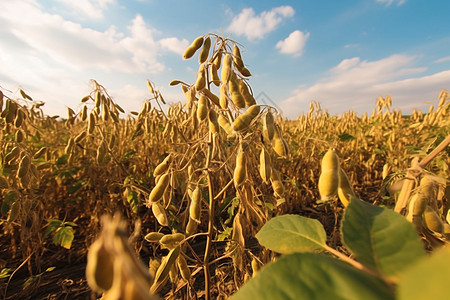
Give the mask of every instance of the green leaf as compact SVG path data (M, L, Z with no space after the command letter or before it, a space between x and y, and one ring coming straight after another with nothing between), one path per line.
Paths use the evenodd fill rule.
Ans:
M416 260L424 255L424 249L416 231L411 223L410 223L402 216L387 208L374 206L353 197L344 213L341 229L342 233L342 239L344 244L359 262L385 275L394 279L407 267Z
M47 222L48 222L48 226L44 234L44 237L48 237L51 233L55 232L60 226L61 228L62 222L62 221L54 219L48 219Z
M326 244L326 233L322 225L319 221L297 215L284 215L273 218L266 223L256 235L256 237L260 244L274 251L285 254L295 252L309 252L323 249Z
M131 208L134 213L136 213L138 212L139 204L139 199L138 199L139 194L135 191L130 191L127 196L127 201L130 205Z
M430 256L421 259L402 274L398 287L398 300L420 300L425 299L442 300L450 298L450 293L448 287L448 281L450 277L450 248L443 248L435 252Z
M53 238L54 245L55 244L61 246L67 249L70 249L74 238L73 228L70 226L63 226L65 227L60 227L60 228L55 234Z
M311 253L296 253L284 256L275 262L263 267L254 278L250 279L239 291L230 298L230 300L246 300L251 299L266 300L295 300L300 299L305 300L309 299L360 300L382 299L387 300L394 299L394 294L384 282L377 278L357 269L346 263L339 260L323 254Z
M338 137L340 141L344 141L345 142L350 141L355 139L355 137L345 132L339 135L338 136Z

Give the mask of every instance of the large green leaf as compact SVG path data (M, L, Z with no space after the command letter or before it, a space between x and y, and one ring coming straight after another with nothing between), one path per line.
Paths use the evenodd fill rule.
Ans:
M343 242L348 249L353 253L356 259L365 265L376 270L382 274L395 279L406 267L411 265L416 260L424 255L424 251L423 246L414 227L402 216L387 208L374 206L353 197L344 213L341 229Z
M55 245L59 245L67 249L70 249L74 238L74 231L72 227L70 226L63 226L58 229L55 234L53 238L53 241Z
M256 237L260 244L276 252L286 254L296 252L309 252L323 249L326 244L326 233L322 225L319 221L297 215L284 215L273 218L264 225L256 235Z
M383 299L385 300L394 299L394 292L381 280L355 268L348 264L332 257L323 254L311 253L294 253L282 257L275 262L268 265L261 269L257 275L246 283L239 291L230 298L232 300L246 300L251 299L266 300L290 300L308 299L359 300Z
M450 299L450 292L448 286L450 275L450 248L444 248L435 252L429 257L425 257L420 260L410 268L403 273L400 280L397 291L399 300L417 300L428 299L439 300Z

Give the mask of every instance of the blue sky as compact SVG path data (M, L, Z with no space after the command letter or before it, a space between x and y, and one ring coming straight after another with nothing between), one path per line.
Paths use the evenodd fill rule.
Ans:
M353 109L358 113L371 112L379 95L391 94L394 107L408 113L415 107L426 111L429 105L437 103L437 96L442 88L450 89L450 0L427 1L419 0L289 1L244 1L106 0L15 0L3 1L0 13L0 87L8 97L19 97L18 89L22 88L35 99L45 101L44 111L49 114L65 115L66 106L76 109L80 107L80 99L90 92L89 79L95 79L106 87L115 100L127 110L141 110L143 101L149 97L144 81L150 79L169 102L185 101L179 87L168 87L172 78L194 83L198 64L197 56L189 60L181 59L185 48L198 36L208 33L229 35L244 46L241 50L244 61L253 74L249 82L256 96L265 93L259 100L265 102L271 101L278 106L284 116L293 119L307 110L311 100L317 100L334 115Z

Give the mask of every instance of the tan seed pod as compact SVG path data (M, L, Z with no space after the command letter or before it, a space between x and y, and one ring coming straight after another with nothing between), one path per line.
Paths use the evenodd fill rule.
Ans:
M15 136L15 140L18 144L19 143L23 142L24 138L24 134L23 133L19 128L16 132Z
M20 109L19 111L18 109L14 122L14 126L17 128L19 128L22 124L25 117L25 113Z
M227 84L230 79L230 76L232 71L231 67L232 59L231 55L228 53L227 53L224 58L223 61L221 73L221 80L222 84Z
M337 192L338 192L338 196L342 204L346 207L347 207L349 203L351 198L356 198L352 185L351 185L347 175L343 169L339 167L339 184Z
M20 148L16 146L5 156L5 161L8 165L9 164L19 156L20 152Z
M245 103L247 106L251 106L256 104L256 101L252 94L250 94L248 87L244 81L240 79L238 81L239 86L239 90L242 95L243 95Z
M185 231L187 236L189 236L197 232L198 223L191 218L189 218L188 223L187 223Z
M168 226L169 224L166 212L163 206L157 202L153 202L151 208L152 208L152 212L155 217L160 225L164 226Z
M169 84L169 86L175 86L182 83L182 81L178 80L172 80Z
M168 169L170 164L171 154L168 154L161 163L155 167L155 169L153 173L153 176L156 177L161 175L165 173Z
M231 95L231 99L234 104L237 108L244 108L245 106L245 100L239 89L239 86L238 81L233 72L229 82L229 87Z
M72 149L74 145L74 140L71 136L71 138L69 138L69 140L65 148L65 154L67 154L71 153Z
M188 267L186 260L183 255L180 254L177 259L177 265L181 275L184 280L189 281L191 274L190 270Z
M85 121L86 120L88 115L86 114L88 114L87 110L87 106L85 105L84 105L82 110L80 114L80 117L81 121Z
M230 123L227 118L223 116L223 115L219 113L218 116L218 121L219 125L223 128L227 135L232 133L232 127Z
M241 131L247 129L248 127L258 114L259 114L260 108L258 105L253 105L248 108L246 112L237 117L233 123L233 130L237 131Z
M21 95L24 99L27 99L33 101L33 99L21 89L19 89L19 91Z
M177 245L185 239L185 235L181 233L176 233L172 234L168 234L163 236L159 241L160 244L163 245Z
M281 177L279 171L272 169L271 174L271 179L272 187L274 191L275 196L281 197L283 196L285 192L285 188L282 182Z
M82 103L86 102L91 99L91 96L89 95L85 96L81 99L81 101Z
M432 209L428 204L423 215L423 219L426 227L432 231L435 232L442 234L444 233L444 223L436 212L436 211Z
M200 52L199 57L199 62L200 64L204 63L207 59L208 58L211 45L211 39L212 38L208 37L204 40L203 45L203 46Z
M189 215L191 219L198 223L202 222L201 221L200 219L201 213L201 201L202 197L200 188L197 186L192 193L190 206L189 209Z
M232 50L233 56L233 61L237 69L238 68L244 68L244 63L243 63L239 48L238 48L236 44L233 47L233 52Z
M199 37L197 37L192 43L185 51L183 55L183 57L184 59L188 59L192 57L195 53L203 44L203 36Z
M167 256L163 258L162 262L155 275L155 279L153 284L150 288L150 292L153 293L157 293L162 286L161 285L165 280L168 276L171 269L179 255L180 251L180 246L178 246L170 250L170 251Z
M102 97L100 90L97 90L95 94L95 107L98 108L99 108L101 103Z
M219 101L220 103L219 97L218 97L208 89L205 89L201 91L212 101L210 102L212 102L217 106L219 107L220 105Z
M220 84L220 79L218 73L218 69L216 65L215 64L211 64L209 69L210 73L210 77L211 81L214 85L219 86Z
M209 126L210 130L214 135L214 133L218 133L220 129L218 121L217 113L212 109L209 112L208 116L209 122Z
M197 79L195 85L196 91L200 91L204 89L206 86L206 70L204 64L200 65L197 75Z
M223 84L220 87L220 94L219 103L221 108L223 109L227 109L228 107L228 100L227 85Z
M159 232L151 232L146 235L145 235L144 239L149 242L153 242L154 243L159 242L159 241L164 235L163 233Z
M89 115L88 126L87 130L89 134L92 134L94 131L96 123L95 119L95 115L92 111Z
M82 132L75 137L74 141L75 143L79 143L86 137L87 133L88 132L84 131Z
M103 101L102 106L102 120L105 121L105 122L109 120L110 113L109 108L105 101Z
M246 158L242 145L240 145L237 153L236 160L236 166L234 172L234 183L237 188L239 186L245 181L247 172L246 167Z
M109 290L112 287L114 275L114 259L112 255L106 248L103 239L99 239L92 244L88 250L86 270L86 277L88 284L94 291L101 292Z
M42 147L34 154L33 158L36 159L40 158L41 157L46 153L47 149L46 147Z
M254 277L259 270L260 269L260 265L258 261L255 257L253 257L251 262L252 272L253 270L252 276Z
M152 190L149 197L149 201L153 203L157 202L157 201L161 200L166 188L168 187L170 177L168 173L164 173L166 174L161 175L156 185Z
M271 176L272 166L271 159L269 154L264 147L261 149L260 156L260 165L259 172L260 170L260 175L264 182L267 183L269 182Z
M326 153L322 159L321 164L321 173L319 179L318 186L320 195L322 200L329 200L332 196L336 195L339 184L339 159L337 155L333 149L329 149Z
M208 105L207 107L208 100L206 96L202 94L199 99L198 101L197 114L197 118L201 123L201 121L205 120L208 115Z
M242 67L236 66L236 68L240 74L244 76L244 77L248 77L252 76L251 72L247 69L249 68L244 67L240 68Z

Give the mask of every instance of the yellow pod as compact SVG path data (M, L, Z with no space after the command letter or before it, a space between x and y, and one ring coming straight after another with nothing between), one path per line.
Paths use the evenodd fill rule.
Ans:
M236 44L235 44L232 51L233 55L233 61L237 69L238 68L244 68L244 63L243 63L239 48L238 48Z
M202 197L200 188L197 186L192 193L191 197L191 201L189 209L189 215L191 219L198 223L202 222L201 221L200 219L201 213L201 201Z
M157 258L150 258L149 263L149 272L153 279L154 278L155 278L156 273L158 269L161 264L161 260Z
M178 244L185 239L185 235L181 233L175 233L173 234L168 234L163 236L159 241L160 244L163 245L176 245Z
M198 225L198 223L191 218L189 218L188 223L187 223L185 231L188 236L192 235L192 234L196 233Z
M170 251L167 256L162 259L161 264L156 272L154 282L150 289L150 293L154 293L158 291L160 287L160 283L162 283L167 277L180 252L180 246L178 246L170 250Z
M263 131L266 138L270 141L273 139L275 131L275 124L273 114L269 111L267 111L263 118Z
M227 109L228 107L228 100L227 85L223 84L220 87L220 94L219 103L221 108L223 109Z
M14 121L14 125L17 129L18 128L22 125L25 115L25 113L21 110L19 110L18 109L17 114Z
M284 195L285 191L284 185L283 185L279 171L272 169L271 174L271 179L272 187L274 191L275 196L281 197Z
M206 96L202 94L199 99L198 101L197 114L197 118L200 122L201 121L205 120L208 115L207 97Z
M91 134L94 132L96 120L95 122L95 116L93 112L92 111L89 115L88 126L88 133Z
M423 215L424 222L426 227L432 231L437 233L444 234L444 224L443 222L437 213L428 205L427 204L425 211Z
M168 187L170 177L168 173L164 173L166 174L161 175L156 185L152 190L149 197L149 201L153 203L158 201L161 200L166 188Z
M74 140L71 136L71 139L70 137L67 146L66 144L65 151L64 150L65 154L69 154L71 151L74 145Z
M228 84L226 83L230 80L230 76L232 71L231 67L232 59L231 55L228 53L227 53L224 58L223 61L221 73L221 80L222 84Z
M163 174L168 170L169 166L169 161L171 158L171 154L168 154L161 163L155 167L155 169L153 175L155 178Z
M287 145L283 139L283 138L279 136L278 131L276 129L274 137L272 141L272 145L274 150L279 156L284 157L288 155L288 150Z
M219 132L219 125L218 121L217 114L212 108L209 112L208 116L209 122L209 126L210 130L213 134Z
M248 108L246 112L241 115L237 117L233 123L233 130L237 131L241 131L247 128L259 113L260 109L261 108L257 105L253 105Z
M199 57L199 62L200 64L204 63L207 59L209 55L209 51L211 46L211 39L212 38L208 37L204 40L203 47L200 52Z
M244 108L245 106L245 100L239 89L239 85L236 76L231 76L229 83L229 87L231 95L231 99L234 104L237 108Z
M153 242L154 243L159 242L159 241L164 235L163 233L159 232L151 232L146 235L145 235L144 239L149 242Z
M219 101L220 103L219 97L218 97L208 89L203 89L202 91L216 106L220 106L220 105Z
M190 270L188 267L186 260L183 255L179 255L177 259L177 265L181 275L184 280L189 281L191 274Z
M242 145L240 145L238 150L236 158L236 166L234 172L234 183L237 188L239 186L245 181L246 177L246 160L245 153L244 153Z
M153 202L151 206L153 215L154 215L160 225L164 226L168 226L169 225L168 220L165 209L164 208L159 202Z
M100 90L97 90L95 94L95 107L98 108L100 107L101 102L102 98L101 95L102 97Z
M201 37L197 37L192 43L185 51L183 55L183 57L184 59L188 59L192 57L198 49L202 46L203 42L203 36L199 36Z
M220 84L220 79L218 73L218 69L216 65L215 64L211 64L210 67L209 72L210 70L210 77L211 81L214 85L219 86Z
M222 53L223 52L218 52L214 59L213 63L217 70L221 67Z
M321 164L321 169L322 171L333 170L338 171L339 165L339 159L334 149L330 148L325 154L322 159Z
M87 114L87 107L88 106L84 105L82 110L80 114L80 117L82 121L85 121L86 120L88 115Z
M227 135L232 133L232 127L230 123L227 118L223 116L223 115L219 113L218 116L218 122L219 124L224 130L227 134Z
M243 95L244 99L246 105L249 106L256 104L256 100L254 99L253 95L250 94L248 87L244 81L240 79L238 80L239 90L242 95Z
M260 167L259 169L261 178L262 178L265 183L268 183L271 177L271 173L272 169L271 159L269 154L264 147L261 149L260 156Z
M84 131L82 132L75 137L74 141L75 143L79 143L86 137L87 133L88 132Z
M328 200L335 195L336 195L339 184L339 174L338 170L328 170L326 171L322 171L320 175L318 184L319 192L321 196L321 200Z
M339 184L337 192L338 192L338 196L340 200L345 207L347 207L349 203L351 198L356 198L353 188L350 183L347 175L343 169L339 167Z
M99 292L103 292L109 290L112 286L114 275L114 258L110 252L106 248L104 244L103 239L99 239L90 246L87 256L86 274L86 278L89 286L95 291Z
M15 146L5 157L5 162L9 164L11 162L16 159L19 155L20 154L20 150L19 147Z
M206 86L206 70L203 64L201 65L200 66L197 75L197 79L195 85L196 91L200 91L204 89Z
M247 69L249 68L243 67L239 67L241 66L236 65L236 69L237 69L239 73L245 77L249 77L252 76L251 72Z
M19 128L16 132L15 136L15 140L17 143L21 143L24 139L24 135L23 133Z

